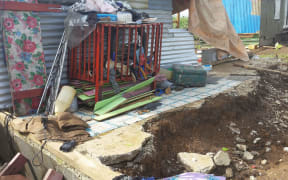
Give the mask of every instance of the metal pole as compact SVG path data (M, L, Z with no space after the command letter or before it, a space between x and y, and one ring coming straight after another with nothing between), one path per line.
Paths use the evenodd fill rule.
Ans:
M54 102L53 100L53 104L52 109L50 113L53 114L54 112L55 103L59 90L61 80L64 64L67 50L68 40L66 36L64 42L64 47L60 63L60 69L58 78L56 82L56 86L55 95L53 98Z
M46 98L47 92L49 88L51 81L51 77L52 79L54 69L56 64L57 64L58 60L59 53L62 47L63 39L64 41L65 32L66 31L64 31L60 41L60 44L58 48L55 56L54 61L53 63L48 77L47 80L44 90L44 91L41 98L36 114L39 114L39 112L45 98Z

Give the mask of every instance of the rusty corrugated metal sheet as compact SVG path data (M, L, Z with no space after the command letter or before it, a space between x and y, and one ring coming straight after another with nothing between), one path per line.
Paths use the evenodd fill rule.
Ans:
M225 7L230 20L234 27L237 33L255 33L259 31L260 31L260 27L261 7L261 0L223 0L223 3Z

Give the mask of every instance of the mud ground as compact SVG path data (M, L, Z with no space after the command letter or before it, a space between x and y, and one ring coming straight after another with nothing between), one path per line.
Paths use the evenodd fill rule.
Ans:
M162 114L159 118L151 120L144 125L144 130L154 135L152 153L143 153L132 162L130 162L114 165L113 167L125 174L132 176L141 176L162 178L177 175L185 171L181 164L177 160L177 154L180 152L189 152L205 154L209 152L215 153L224 147L229 149L229 153L232 160L231 167L235 176L231 179L247 179L251 176L259 177L259 179L280 179L286 179L288 174L287 168L288 166L287 155L282 149L288 145L288 136L287 132L288 126L288 77L275 74L266 73L261 71L257 73L261 77L257 80L248 81L233 90L229 92L220 94L216 97L207 99L200 109L188 109ZM251 161L244 161L236 150L236 138L237 136L245 140L249 151L255 153L255 158ZM269 68L283 71L287 71L287 64L275 65L268 64ZM225 175L225 171L226 167L217 167L212 173L219 175ZM241 130L239 135L231 130L231 127ZM265 165L261 165L261 161L265 159L268 163ZM261 138L260 142L254 143L253 141L257 138ZM271 141L271 145L266 144Z

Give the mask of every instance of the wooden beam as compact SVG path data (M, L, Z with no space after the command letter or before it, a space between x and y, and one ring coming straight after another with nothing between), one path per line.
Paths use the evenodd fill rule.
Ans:
M19 172L23 169L25 164L27 161L27 160L21 153L17 153L4 169L0 172L0 176L4 176L11 175L19 174Z
M61 5L47 4L37 4L31 3L19 2L1 1L0 4L0 10L18 11L27 11L44 12L61 12Z
M180 28L180 12L178 12L177 15L177 23L176 28Z
M49 169L45 175L43 179L44 180L62 180L63 179L63 175L59 173L52 169Z
M234 66L244 68L249 70L253 70L265 72L271 73L278 74L285 76L287 76L288 78L288 73L286 72L279 71L270 69L263 68L253 67L253 66L238 64L237 63L233 64Z
M37 97L41 97L43 93L44 89L31 89L33 90L28 90L16 92L13 92L13 96L14 100L19 99L30 98Z

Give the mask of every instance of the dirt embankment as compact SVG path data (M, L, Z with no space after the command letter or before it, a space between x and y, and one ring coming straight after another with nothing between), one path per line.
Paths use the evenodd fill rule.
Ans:
M230 167L233 169L234 175L233 179L245 179L251 176L261 176L261 179L272 179L273 171L277 171L286 159L283 147L288 146L288 138L287 134L288 122L288 112L286 112L288 105L288 77L281 76L276 74L259 73L261 77L254 90L247 95L236 95L232 93L221 94L214 98L208 99L200 109L192 109L167 113L158 118L146 123L144 129L154 135L154 139L153 144L155 149L153 153L148 153L144 156L138 157L132 162L118 164L113 167L128 175L135 176L169 177L181 173L185 170L177 160L177 154L180 152L189 152L205 154L209 152L216 152L224 147L229 149L229 153L232 160ZM237 137L246 140L243 144L247 145L249 151L254 153L256 157L251 161L247 161L243 160L241 155L236 151ZM225 175L225 167L217 167L212 173L219 175ZM231 126L240 131L239 135L235 131L231 130ZM263 159L267 160L267 164L263 165L260 163ZM255 143L257 137L259 141Z

